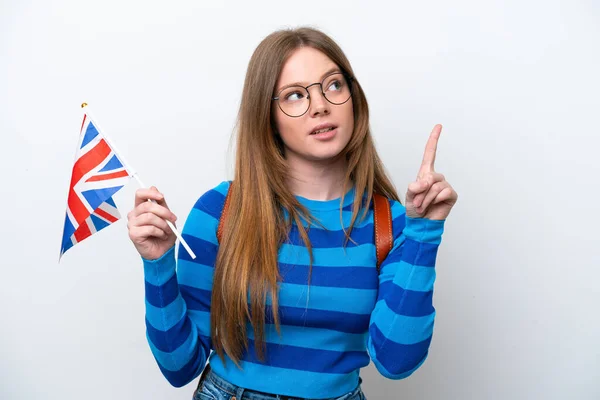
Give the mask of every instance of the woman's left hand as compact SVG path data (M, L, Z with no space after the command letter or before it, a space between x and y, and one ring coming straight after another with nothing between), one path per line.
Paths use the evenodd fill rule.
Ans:
M442 127L438 123L433 129L427 143L422 163L416 181L410 184L406 196L406 215L413 218L424 218L432 220L442 220L446 219L458 198L457 194L442 174L435 172L434 166L438 142Z

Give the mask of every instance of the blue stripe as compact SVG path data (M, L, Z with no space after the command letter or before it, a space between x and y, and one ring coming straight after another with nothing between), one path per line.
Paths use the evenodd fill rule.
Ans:
M75 228L73 224L71 223L69 218L67 214L65 217L65 221L63 233L63 248L65 245L70 245L71 248L72 242L70 239L74 232L75 232Z
M388 264L388 266L394 265L397 266L393 275L390 273L390 269L386 269L385 274L380 274L380 280L381 284L390 281L403 288L408 290L419 291L428 291L433 289L436 276L436 268L415 266L402 261L402 262L392 264Z
M411 218L407 216L406 219L406 227L404 231L405 235L409 238L419 242L434 244L439 244L441 241L441 236L444 230L445 220L432 220L421 218Z
M116 155L113 155L113 156L109 161L103 168L98 171L100 172L105 172L117 169L123 168L122 164Z
M280 284L279 301L279 305L290 307L306 308L313 309L342 312L353 314L370 314L375 305L377 297L377 289L355 289L324 287L315 286L310 288L310 298L307 303L308 294L307 286L283 283ZM189 309L208 310L210 306L211 292L207 290L181 284L180 283L179 288L187 304ZM160 300L150 296L154 293L147 295L149 302L155 306ZM163 302L166 304L167 298L172 301L176 296L165 294ZM271 299L267 298L267 305L271 305Z
M376 268L352 267L338 267L332 268L326 267L312 266L310 286L338 287L343 288L368 289L376 289L378 286L378 278ZM279 263L280 272L284 283L301 284L308 284L309 267L308 266Z
M191 320L196 326L198 330L200 336L210 337L210 320L211 316L208 311L188 310L187 314Z
M394 342L404 344L414 344L423 341L432 336L434 324L435 312L429 315L421 317L416 317L400 315L389 309L385 301L379 301L376 306L371 319L377 326L380 331L385 332L387 337Z
M204 240L188 234L182 233L182 235L195 254L197 259L192 259L180 242L179 246L178 257L179 259L205 265L214 266L218 249L218 246Z
M183 230L183 234L195 237L216 245L218 244L216 236L216 233L219 221L212 216L201 210L194 208L190 211Z
M199 356L191 358L179 371L171 371L165 368L157 361L157 363L163 375L168 380L170 384L176 387L181 387L189 383L197 377L205 366L206 358Z
M214 267L212 266L208 266L180 259L178 262L178 281L180 285L184 285L208 291L212 291Z
M259 361L256 355L255 348L255 344L253 340L249 340L249 349L242 357L243 360L254 363L276 367L315 372L320 373L349 373L358 368L369 365L369 357L365 351L353 351L341 352L328 350L314 349L292 346L266 343L266 353L264 362Z
M279 306L280 321L282 326L282 331L284 325L318 328L354 334L359 334L367 332L370 318L370 314L353 314L334 311L309 309L297 307L293 307ZM273 322L271 317L273 313L271 305L266 307L267 322Z
M321 248L342 247L346 240L346 233L341 229L341 225L338 214L334 219L329 212L326 217L322 216L320 220L328 230L322 228L317 225L312 227L308 231L308 235L313 248ZM366 244L374 244L374 228L372 218L371 218L361 225L356 225L353 229L351 235L352 240L348 240L346 247L354 247ZM293 225L290 231L289 237L286 243L300 246L304 246L304 242L301 237L298 227ZM348 226L351 218L351 214L344 214L345 226ZM393 221L393 225L399 225L404 218L402 216Z
M396 343L385 337L374 323L369 329L370 339L370 348L375 350L375 352L371 352L371 356L376 358L386 370L395 375L404 373L413 370L415 366L419 365L427 355L428 349L431 341L431 337L414 344L402 344Z
M98 134L98 132L91 120L90 120L85 132L83 140L80 148L82 148L95 138ZM89 116L86 117L89 119Z
M402 255L402 259L411 264L429 267L434 267L436 259L439 244L433 244L417 242L411 239L406 239L406 240L403 246ZM393 259L388 261L389 262L393 261Z
M123 187L123 185L119 186L101 189L94 189L81 192L84 197L91 207L94 210L102 204L107 199L115 194L119 190Z
M356 267L364 267L373 268L376 263L375 244L365 244L357 247L339 248L319 248L313 249L313 252L316 266L321 266L336 267L340 266L345 267L351 266ZM279 259L280 262L288 264L309 265L310 258L307 247L282 244L280 248Z
M152 305L156 307L164 307L170 304L177 298L179 291L177 279L176 275L173 275L170 279L161 286L157 286L153 285L146 280L145 281L145 296L147 301Z
M70 249L72 246L73 248L73 243L70 238L65 238L63 244L62 243L61 253L63 253Z
M215 190L210 190L200 197L195 203L194 208L204 212L208 214L217 220L219 219L225 202L225 196L221 193Z
M419 317L429 315L435 311L432 302L433 291L420 292L420 291L405 290L392 282L388 281L381 284L380 286L378 299L384 299L391 310L400 315Z
M353 312L341 310L322 310L311 308L302 307L306 300L300 300L300 304L295 304L299 302L294 300L290 306L280 298L279 311L282 325L303 326L328 329L351 333L360 333L367 332L370 316L370 311L362 314L356 313L357 309L350 304L345 307ZM185 285L179 285L181 294L186 303L188 310L210 311L211 291L200 289ZM272 309L270 305L266 305L267 322L274 322L270 318L272 315ZM281 297L285 300L289 296L285 295ZM311 291L311 299L314 295L314 291ZM369 296L375 296L374 293Z
M180 285L179 287L181 294L184 299L189 310L210 311L211 295L211 291L199 289L190 286L184 285Z
M165 370L173 371L178 371L194 357L196 349L198 345L197 340L192 333L190 334L181 346L171 352L163 352L156 347L150 339L148 343L155 358L158 362Z
M165 331L158 330L151 325L146 318L146 323L147 333L148 337L157 349L163 352L171 352L182 345L192 333L192 327L189 319L185 315L180 321L171 328Z
M161 286L172 278L175 274L176 263L174 254L175 250L175 246L173 246L158 259L154 260L149 260L143 259L144 277L147 282L155 286Z
M344 332L315 328L311 328L304 326L285 326L281 336L277 332L274 324L265 324L265 339L268 343L315 349L338 351L338 352L351 351L366 351L366 342L367 336L366 332L358 334L351 334ZM248 328L248 339L255 340L254 332Z
M316 227L312 227L308 232L311 244L313 248L319 248L342 247L346 239L345 233L342 229L334 230L326 230ZM374 237L373 224L369 224L365 226L353 229L351 236L352 240L348 240L347 247L355 247L358 245L373 243ZM287 243L294 245L304 246L304 242L301 237L297 225L292 225Z
M301 307L324 310L337 311L359 314L370 314L375 305L377 296L377 289L355 289L312 286L308 289L306 285L301 285L280 283L279 304L283 306ZM267 304L271 304L271 299L267 297Z
M185 304L182 299L177 299L168 305L162 308L156 307L151 304L147 301L145 302L146 316L147 321L155 328L159 330L167 330L171 328L183 318L186 314L186 309Z
M112 197L111 197L107 199L106 198L105 203L106 203L116 208L116 205Z
M97 232L98 231L99 231L106 227L110 225L111 224L93 214L90 215L91 219L91 220Z

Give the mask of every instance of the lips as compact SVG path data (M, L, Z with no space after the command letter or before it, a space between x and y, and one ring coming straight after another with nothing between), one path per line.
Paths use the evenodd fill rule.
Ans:
M324 123L316 126L311 130L310 135L314 135L314 134L326 132L334 129L338 127L337 126L333 124L329 123Z

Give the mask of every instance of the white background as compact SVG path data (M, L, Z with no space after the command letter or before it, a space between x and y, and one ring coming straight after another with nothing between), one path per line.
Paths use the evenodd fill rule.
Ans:
M461 196L448 220L438 259L435 305L438 313L430 357L411 378L400 381L385 380L371 365L362 372L368 399L600 399L600 254L599 214L600 78L600 4L596 1L455 1L370 3L304 1L236 4L215 2L41 1L2 0L0 8L0 126L2 155L0 321L0 399L190 399L196 383L180 389L172 388L159 372L145 339L143 279L140 260L127 236L126 214L132 207L135 181L114 196L124 218L68 251L57 264L68 188L81 120L80 102L89 102L100 124L147 185L157 185L182 222L200 194L231 177L233 156L229 146L247 64L260 40L277 28L313 25L331 35L346 52L369 100L374 138L384 162L403 198L408 184L415 178L427 137L436 123L444 124L436 165Z

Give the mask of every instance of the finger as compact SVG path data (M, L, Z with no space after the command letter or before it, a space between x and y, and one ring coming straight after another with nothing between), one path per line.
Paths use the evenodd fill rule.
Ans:
M135 197L135 207L143 203L148 201L148 199L158 201L156 202L164 201L164 194L160 193L154 186L150 188L143 188L136 190Z
M447 182L439 182L434 184L428 192L424 199L422 204L416 208L419 213L427 209L431 203L443 190L449 186Z
M167 223L164 219L159 217L155 214L149 212L140 215L133 219L128 223L128 227L133 228L133 227L150 226L155 226L159 228L166 232L170 232L170 229Z
M133 227L129 232L130 239L135 242L141 242L149 238L155 237L156 238L164 239L168 237L168 235L165 231L155 226L148 225L144 226Z
M152 202L147 201L140 204L132 210L128 216L128 219L135 219L140 215L146 213L152 213L163 219L169 220L175 222L177 218L166 206Z
M458 196L456 192L450 187L447 187L436 197L432 203L432 204L436 204L442 202L446 202L450 201L454 203L456 202Z
M406 197L406 202L411 204L414 200L415 196L428 190L429 186L428 182L426 180L422 180L420 181L416 181L409 184Z
M427 142L422 162L421 167L419 171L419 177L426 173L434 170L434 166L436 157L437 147L438 142L441 132L442 127L440 124L436 124L433 129L431 133Z
M433 186L434 183L445 181L445 177L442 173L430 173L425 176L422 180L423 180L427 181L429 186ZM427 193L428 192L424 191L419 194L416 195L413 200L413 204L416 208L417 207L421 205Z

